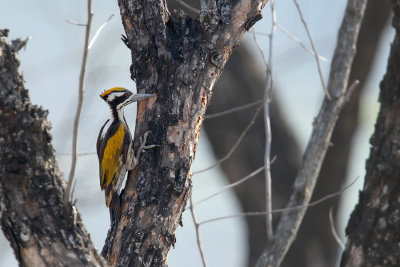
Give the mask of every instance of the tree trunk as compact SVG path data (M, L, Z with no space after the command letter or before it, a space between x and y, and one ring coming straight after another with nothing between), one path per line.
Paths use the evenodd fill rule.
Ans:
M10 242L20 266L104 266L105 262L97 253L83 225L79 214L71 203L64 203L64 180L58 166L51 143L50 124L47 120L47 111L30 103L28 93L23 84L23 78L18 72L19 62L17 58L17 52L23 42L16 40L11 44L5 40L8 30L1 30L0 36L0 190L1 227L6 237Z
M204 113L212 93L213 85L221 73L227 60L245 31L261 18L261 11L268 0L224 2L209 1L207 5L203 5L199 19L193 20L180 11L169 14L164 1L121 1L119 5L127 37L125 41L132 53L131 76L136 81L138 92L154 92L158 97L141 103L138 107L135 143L136 149L145 132L151 131L146 144L154 144L158 147L141 154L139 165L129 175L126 187L121 196L122 216L118 225L114 224L108 235L102 254L112 266L165 266L168 251L175 241L175 229L181 221L181 215L191 191L191 170ZM30 104L22 84L22 78L15 73L18 65L11 47L2 40L1 60L2 74L1 123L0 140L5 152L1 154L1 193L2 226L22 266L29 264L56 266L104 265L93 247L74 207L69 203L63 203L64 187L50 144L49 124L45 120L46 112Z
M348 84L349 75L355 54L355 48L367 1L365 0L349 0L347 5L342 23L339 32L335 51L331 65L328 86L329 95L326 95L321 107L319 113L313 123L313 130L304 153L293 187L293 191L291 195L287 209L283 211L272 242L268 242L263 253L259 259L256 266L279 266L282 262L288 250L295 239L298 230L306 211L319 174L319 172L327 150L330 145L330 138L341 109L351 93L355 83L350 86Z
M399 141L400 123L398 116L400 116L399 88L400 80L400 0L391 0L394 12L393 25L396 31L396 35L392 44L386 73L380 85L381 90L379 99L381 106L375 127L375 131L371 139L371 151L366 166L367 171L363 190L359 196L359 202L352 214L346 230L348 237L345 251L342 257L341 266L398 266L400 262L400 251L398 247L400 240L399 230L400 206L400 185L399 181L400 173Z
M119 4L127 38L126 43L131 48L132 58L131 76L136 82L138 92L154 93L158 96L153 100L143 101L138 107L135 142L137 148L139 138L147 131L151 132L148 139L148 144L157 144L157 147L142 154L139 166L129 174L128 182L122 197L122 217L118 225L113 225L109 233L102 253L112 266L164 266L170 246L175 243L175 230L181 219L182 212L191 193L191 167L195 154L204 113L211 96L213 86L233 50L245 31L261 18L261 9L267 1L252 1L220 2L210 1L203 8L198 19L192 19L181 11L169 13L163 1L129 1L119 0Z
M366 87L366 83L377 51L381 35L390 17L390 5L388 1L368 1L362 26L357 44L357 51L351 71L349 81L359 80L360 83L355 90L348 104L346 104L338 120L338 122L332 135L332 145L329 149L318 180L313 198L315 200L319 199L327 195L340 190L344 185L347 173L353 141L353 137L357 129L359 118L359 108L361 100L361 95ZM339 197L326 201L308 210L296 240L284 261L283 266L305 266L309 267L330 266L336 266L338 254L338 245L332 234L331 228L328 215L330 207L334 209L334 214L338 214Z
M328 151L313 197L316 200L340 189L346 178L354 133L358 127L360 98L373 63L383 31L390 17L390 3L386 1L369 1L357 44L357 51L349 80L353 81L357 79L361 82L356 88L349 102L344 108L332 135L332 146ZM320 204L307 211L305 218L295 241L281 266L334 266L338 255L338 246L332 235L328 218L328 211L331 206L337 216L339 197ZM224 71L217 83L207 113L211 114L247 104L262 98L265 85L265 73L254 65L254 59L248 46L241 44L228 61ZM300 152L293 133L280 112L282 105L277 98L272 100L271 107L271 126L273 139L271 154L278 157L271 167L273 182L273 207L283 207L288 198L298 164ZM230 183L254 170L263 164L265 141L265 129L262 116L258 116L255 122L233 155L220 166ZM223 116L205 120L204 126L217 159L224 157L253 116L255 108L250 108ZM261 173L235 189L243 211L258 211L265 210L264 174ZM265 217L246 216L249 250L248 266L253 266L258 258L266 241L265 227ZM176 1L167 2L171 8L182 9L194 17L197 13ZM199 1L189 0L186 3L193 7L198 8ZM274 88L275 93L280 88Z

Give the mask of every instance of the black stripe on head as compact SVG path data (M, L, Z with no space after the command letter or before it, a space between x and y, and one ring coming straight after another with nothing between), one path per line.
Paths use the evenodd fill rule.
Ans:
M126 90L124 91L118 91L112 92L105 97L104 99L109 105L112 109L117 109L118 105L119 105L122 103L126 102L126 101L132 94L130 91ZM125 106L123 105L118 108Z

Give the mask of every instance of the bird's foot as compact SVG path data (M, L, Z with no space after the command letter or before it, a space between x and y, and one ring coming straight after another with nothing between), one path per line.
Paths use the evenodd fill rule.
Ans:
M140 142L140 146L134 158L134 159L135 166L137 166L139 161L139 158L142 152L146 152L146 149L150 149L158 146L160 145L146 145L148 135L150 132L151 131L147 131L143 136L144 137L139 137Z

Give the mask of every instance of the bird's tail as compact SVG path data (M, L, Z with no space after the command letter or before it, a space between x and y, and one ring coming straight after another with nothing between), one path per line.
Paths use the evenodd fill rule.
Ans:
M110 222L111 226L114 224L118 224L120 220L121 216L121 209L120 196L115 192L110 192L108 196L106 191L106 204L109 208L110 216Z

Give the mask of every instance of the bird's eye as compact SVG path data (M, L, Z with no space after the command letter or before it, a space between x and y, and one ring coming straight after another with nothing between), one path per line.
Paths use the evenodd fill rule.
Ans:
M125 95L127 97L129 97L130 94L128 93L130 92L126 92Z

